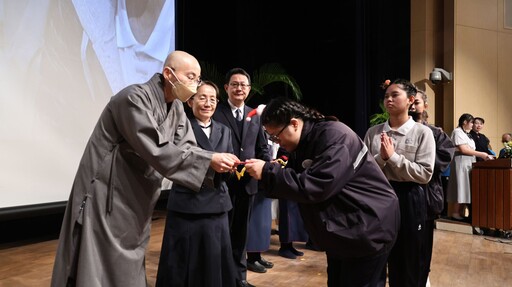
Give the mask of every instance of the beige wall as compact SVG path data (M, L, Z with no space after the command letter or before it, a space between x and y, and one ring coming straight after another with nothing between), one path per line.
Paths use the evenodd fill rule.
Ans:
M452 99L453 91L453 82L435 85L428 80L430 72L436 67L443 68L451 72L454 65L446 66L445 62L453 62L453 35L453 31L445 27L445 23L454 22L449 18L445 20L443 16L446 9L444 0L411 0L411 81L427 92L429 107L429 122L442 127L447 130L451 130L453 125L451 120L453 112L453 103Z
M501 135L505 132L512 132L512 29L504 29L504 0L411 0L411 80L420 85L424 82L431 102L429 108L432 122L443 127L449 134L457 124L459 116L464 113L470 113L474 116L480 116L486 120L483 132L490 138L493 149L497 152L502 148ZM430 71L435 67L443 68L453 73L454 80L450 83L433 86L427 81Z
M433 18L434 12L434 1L427 1L411 0L411 46L411 81L415 83L418 87L426 91L428 97L429 109L429 121L436 124L436 100L434 88L428 80L429 73L432 71L435 61L434 56L434 52L439 48L439 44L436 40L435 36L439 31L440 27Z

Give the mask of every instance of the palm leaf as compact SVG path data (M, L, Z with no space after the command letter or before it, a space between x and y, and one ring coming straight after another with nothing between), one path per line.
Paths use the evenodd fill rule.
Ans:
M251 76L251 90L246 100L249 101L254 95L264 95L265 91L264 90L265 86L274 83L283 83L291 88L291 93L293 98L298 101L302 99L302 93L299 86L296 81L292 76L288 75L284 68L279 63L269 63L267 64L263 64L259 69L255 70ZM203 61L199 61L201 66L203 79L207 79L217 84L220 91L220 99L227 99L226 91L223 89L224 83L224 75L220 73L216 65L214 64Z
M227 97L226 93L223 87L224 83L224 74L220 73L216 65L214 64L203 61L199 61L201 67L202 75L201 75L203 79L212 81L213 82L218 86L219 90L219 97L222 99L226 99Z
M215 82L216 84L223 83L223 74L220 73L216 65L203 61L199 61L201 67L202 73L202 78L205 79Z
M258 69L253 72L252 77L251 91L247 99L247 101L253 96L258 94L263 96L264 92L264 87L273 83L283 83L291 88L292 97L298 101L302 99L302 93L299 86L296 81L292 76L288 75L284 68L280 64L276 63L267 63L269 64L264 64Z
M382 123L386 122L389 118L389 115L382 102L379 105L382 111L381 113L377 113L372 115L370 118L370 126L373 126Z

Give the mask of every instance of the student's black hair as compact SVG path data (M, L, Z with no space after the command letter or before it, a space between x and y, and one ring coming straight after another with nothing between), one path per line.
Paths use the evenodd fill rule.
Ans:
M267 124L276 126L289 124L292 118L298 118L304 121L311 121L315 122L329 120L338 121L337 117L329 116L325 116L316 110L305 106L293 100L283 97L279 97L271 100L266 106L261 115L261 121L262 125L267 125Z
M409 81L405 79L398 78L391 83L394 84L399 85L401 89L405 91L408 97L412 96L416 96L416 95L418 91L415 85L413 84Z

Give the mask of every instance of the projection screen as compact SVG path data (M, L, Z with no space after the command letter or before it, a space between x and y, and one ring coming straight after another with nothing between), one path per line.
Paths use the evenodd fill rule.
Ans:
M104 106L115 93L129 84L145 82L156 72L160 72L164 61L169 52L175 49L175 0L0 0L0 208L64 201L68 199L76 171L88 138Z

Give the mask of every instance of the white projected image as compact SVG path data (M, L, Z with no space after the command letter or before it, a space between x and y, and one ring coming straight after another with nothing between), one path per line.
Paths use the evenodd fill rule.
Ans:
M163 63L169 52L175 49L175 0L43 0L0 0L0 116L0 208L67 200L77 168L87 140L100 114L110 97L129 84L145 82L156 72L161 72Z

